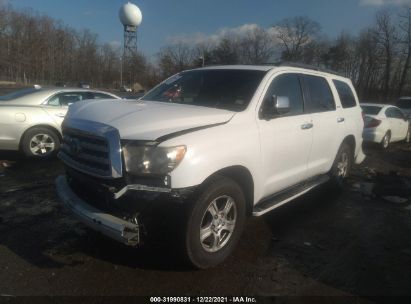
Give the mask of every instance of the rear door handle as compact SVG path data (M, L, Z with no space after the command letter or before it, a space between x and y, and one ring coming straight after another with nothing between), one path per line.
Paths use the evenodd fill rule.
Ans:
M306 129L310 129L314 126L313 125L312 123L306 123L302 125L301 124L301 129L306 130Z
M63 118L65 117L65 114L62 113L58 113L54 115L61 118Z
M338 123L346 121L344 120L346 119L342 117L338 117L340 118L337 118L337 121Z

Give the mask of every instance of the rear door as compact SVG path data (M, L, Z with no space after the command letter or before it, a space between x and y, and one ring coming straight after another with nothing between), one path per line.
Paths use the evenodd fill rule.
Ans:
M391 135L392 140L395 141L399 141L404 139L408 131L409 124L404 115L400 110L394 107L389 107L386 111L386 115L390 122L391 130L392 134Z
M262 172L264 184L263 189L263 196L267 196L294 185L306 179L307 162L311 146L312 138L311 115L304 112L304 104L299 75L292 73L287 73L276 75L272 80L266 92L260 109L257 123L260 131L260 137L262 161ZM290 111L283 115L279 115L271 119L264 119L262 113L264 112L264 108L273 95L288 97L290 102Z
M307 178L325 173L330 170L339 147L341 143L342 137L345 132L344 127L345 119L343 115L341 107L337 108L333 94L328 80L324 77L304 74L302 77L303 81L303 86L306 103L307 112L311 114L312 120L312 132L313 140L307 166Z

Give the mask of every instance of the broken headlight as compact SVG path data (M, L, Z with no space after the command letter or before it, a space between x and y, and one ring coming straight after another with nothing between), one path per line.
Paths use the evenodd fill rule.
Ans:
M127 172L134 175L149 174L163 175L168 173L178 166L178 165L183 159L186 152L186 146L166 147L150 146L146 146L136 143L130 142L123 147L123 152L125 163L125 167Z

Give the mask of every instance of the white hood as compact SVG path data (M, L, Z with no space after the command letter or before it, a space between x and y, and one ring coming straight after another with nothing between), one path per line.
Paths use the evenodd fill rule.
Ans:
M112 126L118 130L122 139L149 140L154 140L162 136L172 133L194 128L215 124L228 122L235 114L235 112L219 109L163 102L142 101L130 100L97 100L93 101L78 102L70 106L66 119L71 118L98 122Z

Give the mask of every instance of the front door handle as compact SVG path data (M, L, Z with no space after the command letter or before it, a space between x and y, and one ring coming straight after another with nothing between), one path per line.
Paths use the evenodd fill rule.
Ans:
M306 130L306 129L310 129L314 126L313 125L312 123L306 123L302 125L301 124L301 129Z
M338 119L337 117L337 122L340 123L345 121L345 118L341 117L339 117Z

